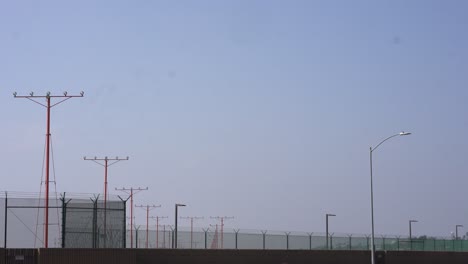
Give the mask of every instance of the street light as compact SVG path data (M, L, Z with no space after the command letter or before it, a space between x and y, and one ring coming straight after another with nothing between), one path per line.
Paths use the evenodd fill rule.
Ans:
M456 234L455 239L458 240L458 229L459 227L463 227L463 225L456 225Z
M401 132L397 134L395 134L383 140L378 144L374 148L370 147L370 174L371 204L371 227L372 231L371 236L371 264L375 264L375 259L374 254L375 256L374 225L374 217L373 196L373 176L372 157L373 151L374 151L382 144L386 141L394 137L398 136L402 136L411 135L411 133L407 132Z
M329 226L328 222L329 224L328 220L330 216L337 216L334 214L326 214L326 248L328 251L329 247Z
M175 224L174 235L173 244L174 244L173 248L177 249L177 237L178 221L178 207L184 207L187 205L183 204L175 204Z
M412 238L412 223L416 223L419 221L415 220L409 220L409 238L411 242Z

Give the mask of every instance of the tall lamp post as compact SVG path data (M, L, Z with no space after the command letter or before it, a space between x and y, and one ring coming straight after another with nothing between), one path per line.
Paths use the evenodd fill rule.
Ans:
M183 204L175 204L175 224L174 235L173 244L174 244L173 248L177 249L177 241L178 219L178 207L184 207L187 205Z
M419 221L415 220L409 220L409 238L411 242L412 238L412 223L416 223Z
M463 227L463 225L456 225L456 233L455 240L458 240L458 229L459 227Z
M337 216L334 214L326 214L326 248L328 251L329 247L329 217L332 216Z
M375 244L374 225L374 216L373 195L373 176L372 157L373 151L374 151L382 144L386 141L394 137L401 136L411 135L411 133L407 132L401 132L397 134L395 134L383 140L373 148L371 145L370 150L370 179L371 199L371 250L371 264L375 264Z

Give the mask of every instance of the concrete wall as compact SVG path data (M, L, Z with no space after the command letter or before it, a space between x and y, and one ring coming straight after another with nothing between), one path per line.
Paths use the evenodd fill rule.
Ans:
M39 253L38 264L72 264L76 263L97 264L151 264L155 263L162 264L166 263L181 264L205 264L209 263L232 264L268 264L272 263L285 264L315 263L338 264L366 264L370 262L370 254L366 251L325 251L275 250L180 250L160 249L156 250L152 249L81 249L40 249Z
M415 263L428 264L457 264L468 263L468 253L464 252L426 252L396 251L390 251L385 253L385 258L386 264L411 264Z
M37 264L84 264L151 264L155 263L162 264L215 264L219 263L224 264L303 264L307 263L322 264L370 264L370 251L319 251L297 250L191 250L151 249L40 249L35 252ZM427 252L393 251L383 252L377 252L377 256L380 256L376 264L455 264L468 263L468 252ZM24 254L24 251L8 249L10 260L14 260L13 253ZM21 263L26 262L12 262L4 263L4 251L0 249L0 264Z
M2 247L0 250L0 264L5 264L5 251Z

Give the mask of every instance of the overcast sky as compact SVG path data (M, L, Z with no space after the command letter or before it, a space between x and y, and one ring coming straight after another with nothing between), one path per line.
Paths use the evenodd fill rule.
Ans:
M134 197L137 204L162 204L152 215L171 216L165 221L172 224L174 202L187 203L188 207L179 209L182 216L204 216L198 227L214 223L208 216L235 216L225 226L254 229L324 232L325 213L337 214L330 222L331 233L370 233L369 147L402 130L413 132L412 136L395 138L381 146L374 154L375 221L377 234L408 235L408 219L420 220L412 226L414 234L448 236L457 223L468 227L467 187L468 183L468 30L468 1L405 1L141 1L14 1L0 0L0 138L1 190L39 192L44 147L46 109L24 99L14 99L11 92L43 94L50 90L53 94L86 92L84 98L70 100L52 109L52 134L58 192L91 193L103 192L103 168L89 161L83 161L83 156L130 156L130 160L116 164L109 170L109 187L150 187ZM136 222L144 223L144 211L139 209Z

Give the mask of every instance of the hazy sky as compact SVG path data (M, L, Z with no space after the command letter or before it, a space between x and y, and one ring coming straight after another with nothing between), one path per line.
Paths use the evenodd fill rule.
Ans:
M179 209L182 216L236 216L226 226L240 228L324 232L325 212L337 214L330 222L330 231L345 233L370 233L369 147L402 130L413 132L413 136L391 139L374 152L375 221L377 234L407 234L409 218L420 220L413 227L414 234L448 236L456 224L468 225L467 187L468 183L468 73L468 1L406 1L142 1L16 1L0 0L0 101L2 190L39 192L45 133L45 109L24 99L14 99L11 92L40 94L85 91L85 97L68 101L52 110L52 131L58 192L95 193L103 191L103 167L82 160L83 156L130 156L130 160L113 165L109 172L109 188L148 186L150 190L135 196L137 204L162 204L153 214L171 216L166 222L172 223L174 202L186 203L188 207ZM138 210L137 222L144 223L143 210ZM196 224L205 226L215 221L205 219Z

